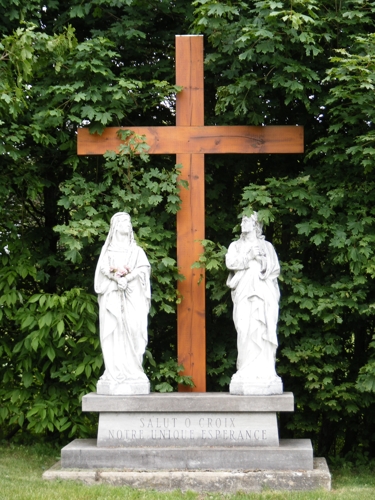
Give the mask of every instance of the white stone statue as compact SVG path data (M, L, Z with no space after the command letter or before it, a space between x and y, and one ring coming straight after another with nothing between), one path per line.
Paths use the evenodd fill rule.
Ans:
M135 242L129 213L119 212L112 217L108 235L100 255L95 274L95 290L98 295L100 328L100 339L104 360L105 370L97 385L97 393L115 395L140 394L148 394L150 390L150 384L142 366L143 357L146 347L148 338L147 329L147 322L151 299L150 280L150 265L145 253Z
M262 235L262 226L258 220L257 214L255 211L251 217L243 216L241 226L242 233L240 239L231 244L226 255L226 265L230 272L227 283L230 288L233 302L233 318L237 334L238 357L237 362L237 371L231 379L230 388L230 394L260 395L267 394L282 394L283 388L281 378L277 376L275 369L276 350L278 345L276 332L278 317L280 292L277 281L280 271L278 259L272 244L266 241Z

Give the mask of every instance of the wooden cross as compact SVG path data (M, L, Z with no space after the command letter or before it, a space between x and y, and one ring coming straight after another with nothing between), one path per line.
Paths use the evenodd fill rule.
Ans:
M178 362L184 365L186 375L191 375L196 386L192 389L179 387L180 391L206 392L205 284L204 269L191 268L203 250L199 241L205 238L204 168L204 154L233 153L253 154L266 153L302 153L304 149L303 142L303 128L294 126L204 126L204 84L203 61L203 36L187 36L176 36L176 84L184 89L176 96L176 126L130 127L134 133L145 136L147 143L150 147L148 154L177 154L176 163L182 164L181 178L189 182L189 190L181 189L181 209L177 215L177 263L181 273L185 276L185 280L178 283L178 289L183 299L177 309ZM96 155L103 154L108 150L118 151L121 141L117 135L118 127L110 127L105 129L102 135L90 134L87 128L78 129L78 155Z

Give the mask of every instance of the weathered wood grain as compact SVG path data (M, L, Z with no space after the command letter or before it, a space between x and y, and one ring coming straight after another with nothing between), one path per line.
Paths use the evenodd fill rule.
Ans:
M205 306L205 269L191 269L192 265L203 251L200 241L205 238L205 208L204 153L193 151L189 142L191 137L190 133L192 126L204 131L204 81L203 58L203 36L177 36L176 41L176 84L184 88L176 97L176 128L178 132L183 126L187 133L178 133L176 139L169 137L169 142L173 143L173 149L178 143L177 163L182 165L180 178L188 181L189 189L180 189L181 209L177 214L177 257L179 269L186 279L178 283L178 291L182 299L177 309L178 362L184 366L186 375L192 375L195 386L192 390L180 385L179 392L206 392L206 329Z
M300 153L304 152L304 138L303 127L291 126L183 126L172 127L167 126L163 127L130 127L136 134L145 136L145 140L150 147L148 153L153 154L221 154L238 153L245 154ZM87 128L78 129L78 155L103 155L108 149L118 152L121 142L117 133L120 128L110 127L105 129L102 135L90 134Z

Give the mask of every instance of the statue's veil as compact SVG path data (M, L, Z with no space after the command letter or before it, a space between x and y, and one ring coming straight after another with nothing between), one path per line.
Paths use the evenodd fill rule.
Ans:
M103 285L107 286L107 280L103 276L100 270L108 248L111 244L116 228L118 222L121 217L128 217L131 223L131 218L129 214L125 212L118 212L112 216L110 224L110 229L108 233L107 237L101 251L96 269L95 275L94 286L96 293L102 293L106 290L103 290ZM132 247L135 243L134 233L131 225L130 242L130 247Z

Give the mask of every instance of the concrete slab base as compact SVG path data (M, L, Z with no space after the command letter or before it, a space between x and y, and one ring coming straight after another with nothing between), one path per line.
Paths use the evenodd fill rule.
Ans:
M98 448L96 439L75 439L61 450L61 463L63 468L71 468L88 469L105 468L110 469L114 467L141 471L168 470L214 470L218 471L227 470L313 470L313 452L311 441L307 439L290 439L280 440L279 446L269 447L225 447L221 446L201 447L112 447Z
M169 491L178 490L185 491L235 493L239 491L244 492L260 492L264 490L290 491L313 490L318 489L331 490L331 477L325 458L315 458L313 470L262 470L198 471L184 471L168 470L151 472L108 469L61 469L61 463L59 462L43 474L43 480L72 480L81 481L87 484L99 484L104 483L119 486L127 486L139 489L153 489L159 491Z

